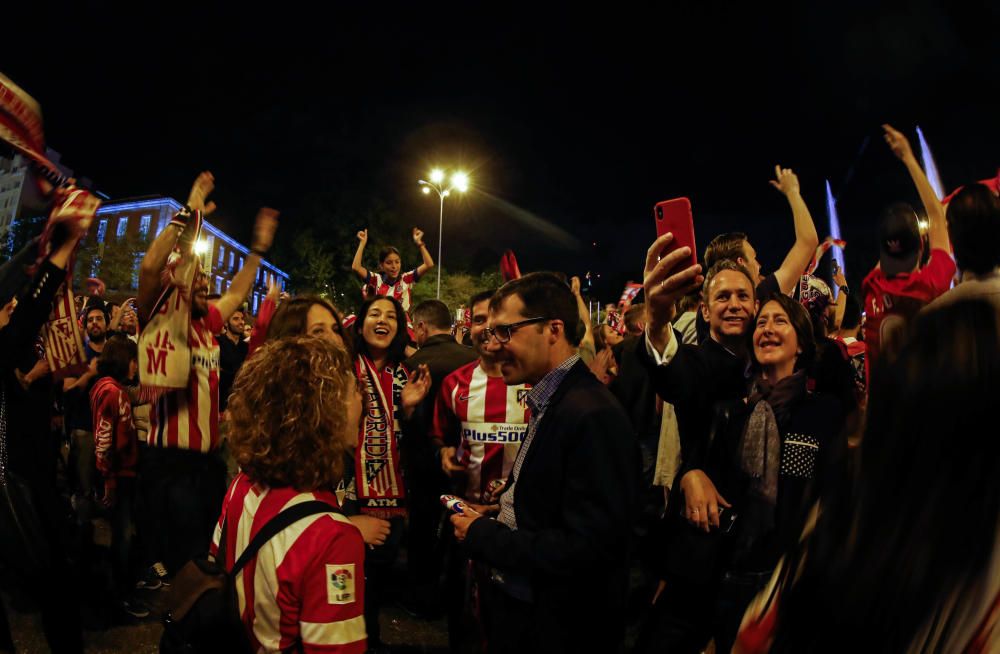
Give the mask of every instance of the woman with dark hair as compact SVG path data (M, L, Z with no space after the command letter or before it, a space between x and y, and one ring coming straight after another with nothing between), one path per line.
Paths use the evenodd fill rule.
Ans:
M352 340L351 336L343 326L343 316L333 304L324 298L312 295L304 295L283 301L278 307L266 328L266 340L273 340L289 336L309 335L325 339L344 346L350 353Z
M666 590L653 607L653 614L640 639L640 651L655 651L664 643L670 643L674 652L699 652L714 637L717 651L729 652L745 608L769 578L782 553L799 534L808 508L840 478L847 446L841 429L842 412L837 399L807 391L807 370L815 353L812 325L802 305L780 293L775 295L758 310L751 336L754 376L746 398L716 404L708 441L692 449L676 476L680 480L669 503L682 509L674 509L664 545Z
M421 253L422 263L416 268L402 274L400 250L392 246L386 246L379 252L379 272L369 271L362 263L363 253L368 241L367 229L357 232L359 243L351 268L365 284L363 291L366 299L382 296L394 298L401 304L404 312L409 312L411 301L411 289L427 271L433 268L435 264L423 241L423 232L414 226L412 235L413 241Z
M108 339L97 361L97 380L90 392L96 466L104 481L103 505L111 511L111 559L115 599L120 609L131 616L141 618L149 615L149 609L132 596L137 576L130 565L131 547L131 529L136 493L136 473L138 458L138 438L126 384L136 376L138 368L138 351L136 343L122 333Z
M384 543L370 548L365 563L367 586L365 612L370 648L380 644L378 615L390 569L398 553L406 512L406 492L400 457L400 440L404 435L404 423L427 394L431 381L427 367L422 364L412 376L403 364L408 338L405 328L405 314L400 303L390 295L368 299L363 305L353 326L355 347L355 372L363 398L362 419L354 455L354 477L347 489L346 511L388 520L392 528Z
M1000 652L1000 442L989 427L995 424L996 390L1000 385L1000 321L994 306L978 300L961 302L919 315L897 361L872 372L865 436L861 444L858 473L844 492L825 498L801 541L775 573L770 587L758 597L745 618L739 641L742 652Z
M239 370L229 405L231 450L241 470L229 487L209 550L229 570L253 539L273 517L292 506L311 501L325 502L330 509L300 518L266 542L233 579L241 616L252 652L364 652L366 634L363 613L366 583L362 573L365 549L360 533L342 513L334 490L345 470L344 452L356 433L360 404L349 353L340 345L316 338L297 336L270 341ZM239 644L231 643L225 651L237 651Z

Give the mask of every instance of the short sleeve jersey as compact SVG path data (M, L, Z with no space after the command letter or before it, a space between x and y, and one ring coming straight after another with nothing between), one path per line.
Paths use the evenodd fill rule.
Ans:
M146 438L149 446L183 449L204 452L214 451L219 446L219 393L220 349L214 335L222 331L223 321L215 305L210 305L207 315L200 319L192 319L189 335L189 344L191 352L191 370L187 388L162 393L156 400L150 412L151 427Z
M529 386L523 384L507 386L502 377L489 377L476 360L454 371L445 378L436 399L430 435L451 447L456 447L458 460L467 467L466 499L479 502L491 481L507 478L512 470L514 460L526 432L530 415L526 400Z
M390 296L398 300L407 314L410 310L411 298L411 289L418 282L420 277L417 269L413 269L392 280L370 270L366 282L367 297L378 296Z
M239 611L254 652L278 652L291 651L360 654L366 651L366 631L363 613L364 599L364 542L358 529L343 514L332 512L312 515L293 523L265 544L234 579ZM301 492L289 487L266 488L256 485L241 472L231 483L209 552L218 559L223 519L226 519L226 550L221 558L228 570L261 528L282 510L305 501L320 500L338 506L332 491Z

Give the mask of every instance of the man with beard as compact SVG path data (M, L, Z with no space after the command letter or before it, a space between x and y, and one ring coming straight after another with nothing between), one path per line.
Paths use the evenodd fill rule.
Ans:
M65 411L65 428L70 438L70 469L74 479L75 492L73 499L78 517L82 522L90 519L93 515L97 474L93 434L93 423L89 397L91 388L97 377L97 360L106 343L108 318L104 301L93 297L84 308L83 317L85 332L84 351L89 367L80 377L66 377L63 383Z
M234 277L228 291L212 304L208 300L208 276L203 272L197 271L190 289L178 289L174 292L190 292L191 319L188 340L191 370L187 387L165 391L158 396L153 404L148 442L140 457L139 473L144 489L150 521L151 543L163 549L146 553L154 563L147 578L155 587L157 576L161 579L204 549L210 538L225 491L225 465L219 454L219 346L215 338L227 320L241 305L252 288L262 256L270 248L277 223L277 211L260 209L255 223L251 249L244 266ZM138 301L140 319L149 321L161 292L161 274L180 233L186 224L185 216L179 216L162 231L150 246L140 266ZM191 210L210 214L215 204L206 200L214 187L214 177L206 171L194 183L186 206Z
M228 401L229 394L236 376L248 353L249 345L244 339L244 312L238 308L228 319L224 330L218 339L220 354L219 405L220 412L225 411Z

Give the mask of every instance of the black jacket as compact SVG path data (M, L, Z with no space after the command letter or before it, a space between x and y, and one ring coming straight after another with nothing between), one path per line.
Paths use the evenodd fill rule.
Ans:
M496 568L528 577L534 594L532 650L550 652L575 651L616 652L624 637L631 532L638 510L638 448L622 406L581 361L572 367L552 397L533 438L516 482L514 505L518 526L516 532L494 519L478 519L471 525L464 545L471 556Z
M657 366L646 350L645 338L637 339L634 354L645 365L656 392L664 401L674 405L677 417L683 458L707 438L713 407L716 403L744 397L748 386L747 363L709 337L697 346L680 344L675 355L666 366ZM680 339L676 332L672 337Z

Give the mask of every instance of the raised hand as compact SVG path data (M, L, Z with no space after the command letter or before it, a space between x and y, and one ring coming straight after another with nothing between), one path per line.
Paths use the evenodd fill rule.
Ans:
M357 237L362 244L366 244L368 239L367 229L365 229L357 232Z
M662 331L665 325L674 319L677 301L688 293L700 287L704 280L700 264L687 267L681 267L691 254L690 247L681 247L660 258L662 254L673 239L673 234L667 233L657 239L647 251L643 280L646 312L646 321L652 333L650 335L654 344L661 348L667 343L658 343L657 332Z
M413 229L412 236L414 243L420 248L423 244L423 240L424 232L415 226Z
M280 285L277 284L275 276L271 275L269 279L268 291L266 295L266 299L270 299L275 305L279 301L280 295Z
M279 211L266 207L262 207L258 212L255 222L253 232L251 249L256 252L263 253L267 252L273 243L273 238L277 227Z
M191 189L188 200L187 206L194 210L200 211L205 215L212 213L216 207L215 203L210 201L206 203L207 198L214 189L214 177L211 172L205 171L200 174L196 179Z
M581 293L581 284L580 280L578 276L572 276L570 282L571 290L575 296L579 296Z
M905 135L888 124L883 124L882 127L884 131L884 139L892 151L900 160L905 162L910 159L914 158L913 152L908 140Z
M786 196L793 194L798 194L800 191L799 181L796 174L789 168L781 168L778 164L775 167L775 179L770 181L771 185Z

